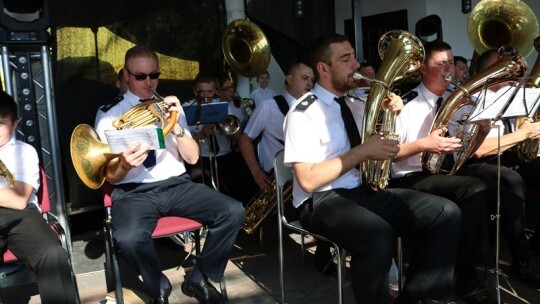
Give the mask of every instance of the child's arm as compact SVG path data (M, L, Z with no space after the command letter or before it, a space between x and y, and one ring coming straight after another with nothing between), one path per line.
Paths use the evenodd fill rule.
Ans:
M4 188L0 189L0 207L12 209L22 210L27 207L27 203L33 190L32 186L26 183L19 181L15 181L14 188Z

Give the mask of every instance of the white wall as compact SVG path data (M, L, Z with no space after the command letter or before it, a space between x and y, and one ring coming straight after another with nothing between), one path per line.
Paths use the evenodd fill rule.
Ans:
M449 43L453 48L454 55L459 55L470 59L473 54L473 49L469 43L467 31L467 22L469 14L463 14L461 11L461 0L403 0L399 1L393 0L361 0L361 8L363 16L368 16L376 14L404 9L408 10L408 17L409 31L414 33L415 29L415 23L420 19L428 15L435 14L441 16L443 31L443 40ZM344 34L343 20L352 18L352 0L335 0L336 10L336 32ZM536 0L524 0L523 2L527 4L539 19L540 13L540 1ZM537 56L537 52L533 51L526 59L531 67ZM480 0L472 0L472 8L477 4Z

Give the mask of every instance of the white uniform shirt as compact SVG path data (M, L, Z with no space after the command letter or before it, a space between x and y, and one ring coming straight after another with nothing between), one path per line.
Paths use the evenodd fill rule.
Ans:
M131 169L128 173L118 184L130 183L134 182L139 183L146 183L164 180L170 177L178 176L186 172L184 163L179 153L176 141L176 137L171 132L165 139L166 149L159 149L155 151L156 165L148 170L144 165ZM96 116L95 128L101 140L106 143L105 130L115 130L111 122L120 117L129 110L140 102L140 98L135 95L128 90L124 95L122 100L118 103L105 111L99 110L100 113ZM186 118L184 114L178 116L178 123L184 128L186 133L184 136L192 136L188 129Z
M310 163L318 163L328 159L337 157L350 150L350 144L341 114L339 104L333 99L337 97L316 83L313 90L300 98L291 109L285 119L284 125L285 141L284 163L288 166L295 162ZM324 191L337 188L353 188L361 185L361 176L356 168L347 172L334 181L315 190L315 192ZM295 207L300 206L302 202L311 197L311 193L304 192L300 187L296 179L293 180L293 203ZM356 111L363 107L363 103L358 100L347 99L347 103L351 108L357 126L362 126L363 111ZM296 105L302 102L311 93L319 98L305 110L295 109Z
M274 167L274 159L277 152L283 149L284 136L283 133L283 123L285 117L281 111L276 101L272 98L259 104L255 109L244 131L245 134L252 139L254 139L262 133L260 145L259 160L262 161L262 166L264 171L268 172ZM286 91L282 94L290 107L295 103L296 99Z
M251 98L254 102L256 107L260 106L260 103L269 99L278 94L272 89L268 87L264 88L259 87L253 91L250 95L250 100Z
M219 146L219 151L216 156L222 156L232 152L231 144L231 140L229 136L220 134L216 130L214 133L216 139ZM210 146L210 139L211 138L207 137L199 142L200 150L200 155L203 157L210 157L211 153ZM233 103L229 101L228 106L228 115L232 115L238 118L241 123L241 118L238 117L239 114L235 112L240 109L235 107ZM189 130L193 133L200 133L205 125L203 124L197 125L189 126ZM211 103L221 102L221 99L213 99ZM196 104L194 99L188 102L190 104Z
M0 147L0 158L6 167L13 176L14 180L23 182L32 186L33 190L27 203L30 204L32 203L39 207L38 199L36 194L40 184L40 174L39 159L36 151L33 146L21 141L15 139L14 133L12 137L4 146ZM9 188L10 185L6 178L0 178L0 188Z
M436 102L439 97L431 92L421 83L414 90L419 94L404 106L401 112L397 117L396 122L396 131L400 136L401 143L409 143L425 137L429 135L432 125L436 115ZM408 173L422 171L421 157L421 153L418 154L392 164L392 177L401 177ZM445 100L451 92L445 91L442 97Z

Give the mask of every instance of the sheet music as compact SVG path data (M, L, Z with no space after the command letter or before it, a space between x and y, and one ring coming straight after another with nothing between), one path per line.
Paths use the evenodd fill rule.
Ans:
M530 115L531 113L535 113L540 105L540 88L521 88L508 86L500 89L497 93L486 90L482 91L478 96L475 107L465 123L475 123L488 120L488 121L497 120L501 118L510 118Z
M165 149L165 142L162 129L154 126L145 126L131 129L119 130L106 130L105 134L112 153L121 153L129 146L137 142L148 144L150 146L150 150Z

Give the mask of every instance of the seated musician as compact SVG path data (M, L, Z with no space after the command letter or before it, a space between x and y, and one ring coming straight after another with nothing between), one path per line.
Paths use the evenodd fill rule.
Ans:
M72 279L72 270L69 261L69 254L62 247L56 235L44 219L40 211L36 194L40 184L40 172L38 155L32 146L16 139L13 135L16 131L18 122L18 114L17 105L11 96L4 92L0 92L0 160L13 177L13 185L5 177L0 179L0 246L2 254L8 249L18 258L26 263L37 278L37 283L40 293L41 303L50 304L72 304L78 302L78 292Z
M112 213L113 237L128 265L142 277L147 292L155 303L167 303L172 287L167 277L162 273L156 251L151 236L159 218L165 216L181 216L193 219L207 225L209 230L201 252L192 271L186 276L181 286L182 293L195 298L201 303L222 303L221 295L210 281L218 282L222 279L227 262L242 223L244 211L241 203L204 185L192 182L185 168L185 163L195 164L199 157L199 147L188 129L185 115L178 99L172 95L164 99L170 113L177 112L178 118L170 134L165 137L166 148L154 151L137 141L106 165L106 180L115 185L112 195ZM96 122L96 129L101 139L106 141L104 131L114 129L112 122L143 100L157 97L155 91L158 85L160 72L158 58L155 52L145 46L133 46L125 55L124 75L128 84L128 90L118 102L103 108Z
M484 262L488 253L488 239L486 209L488 197L488 186L481 180L473 177L457 175L435 174L423 172L421 160L422 151L445 154L450 154L461 149L461 139L445 137L445 130L439 129L430 133L430 129L440 105L450 94L447 88L450 83L447 76L454 75L455 69L451 46L445 42L437 40L424 44L425 52L424 60L419 69L422 77L421 83L406 95L412 98L404 107L397 119L396 128L401 137L401 149L394 161L392 168L392 174L391 187L408 188L444 197L453 201L460 207L462 216L460 237L455 270L456 282L455 291L457 295L464 297L467 302L473 303L477 298L493 299L493 297L481 283L475 269L476 265Z
M334 34L318 37L311 50L311 64L318 80L311 92L301 97L286 117L284 125L285 137L284 162L294 171L293 194L293 203L300 211L300 221L304 228L334 241L351 255L352 286L357 303L388 303L389 292L388 275L392 260L396 235L414 239L410 270L396 303L415 303L429 299L445 299L450 297L456 249L460 223L460 210L454 203L444 198L408 189L390 189L373 193L363 187L359 165L366 159L385 160L395 157L400 150L398 140L382 139L380 135L372 135L361 144L360 134L363 115L362 111L351 111L349 105L359 101L343 97L348 90L357 87L352 74L361 66L355 58L355 52L345 36ZM384 105L395 113L403 106L400 98L391 93L389 100L384 100Z
M194 139L199 142L201 159L195 164L189 166L189 171L193 179L197 181L202 180L209 186L215 186L219 183L218 191L222 191L246 204L251 198L256 190L256 187L249 175L249 172L240 152L234 149L232 143L235 138L239 138L241 133L241 122L236 116L232 115L234 104L229 102L228 108L229 117L235 117L226 123L210 123L194 125L189 127ZM196 98L186 103L192 105L197 103L199 99L206 103L214 103L219 102L217 87L216 78L200 72L195 79L194 88L193 88ZM226 176L227 180L223 180Z
M499 125L501 135L499 139L499 128L493 128L475 151L472 158L462 169L463 174L481 178L490 188L490 203L488 207L489 214L496 214L497 208L497 194L500 187L501 236L505 239L512 258L512 272L521 280L528 285L536 289L540 288L540 272L535 266L532 260L531 247L524 232L525 212L525 186L538 187L540 164L540 159L535 158L527 162L520 161L516 154L516 148L518 144L527 139L540 139L540 122L534 122L526 119L518 128L512 123L513 119L502 119L493 123ZM491 104L502 94L513 91L516 87L510 86L511 82L501 82L488 87L485 97L486 104ZM500 56L498 50L494 49L485 52L478 57L476 70L479 74L496 63ZM491 221L491 233L494 237L496 229L495 221ZM499 168L497 153L501 152L501 165Z

